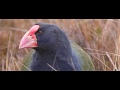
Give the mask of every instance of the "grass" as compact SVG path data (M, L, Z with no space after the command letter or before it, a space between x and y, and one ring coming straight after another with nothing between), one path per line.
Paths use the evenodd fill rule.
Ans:
M18 48L20 40L26 31L34 24L38 22L42 22L55 24L65 31L69 38L79 44L93 59L94 64L97 71L119 71L120 69L120 33L119 35L120 29L120 20L118 19L1 19L0 22L0 52L0 70L5 71L19 71L21 66L25 66L22 64L23 60L23 59L28 52L29 54L30 49L21 49L19 50Z

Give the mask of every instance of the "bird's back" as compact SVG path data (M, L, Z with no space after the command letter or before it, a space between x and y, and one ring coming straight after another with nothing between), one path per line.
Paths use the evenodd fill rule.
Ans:
M73 50L73 55L77 58L80 65L80 67L82 70L83 71L94 71L95 69L93 64L92 59L79 45L72 41L69 42L71 42L72 52Z

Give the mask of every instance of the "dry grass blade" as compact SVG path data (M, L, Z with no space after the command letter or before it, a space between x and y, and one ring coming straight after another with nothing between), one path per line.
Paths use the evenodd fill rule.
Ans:
M55 71L58 71L56 69L49 64L47 63L48 66Z
M115 69L116 70L118 70L110 56L106 51L106 54L108 57L111 63Z
M7 27L0 27L1 31L4 30L10 30L19 31L26 32L28 30L24 30L19 28Z
M9 49L10 58L9 62L10 60L11 63L9 67L13 69L10 70L14 71L15 69L15 65L13 59L12 51L10 50Z
M71 63L72 61L72 65L74 69L75 72L76 70L74 64L71 57L70 58Z
M87 48L83 48L86 49L94 51L97 51L105 53L107 52L109 54L116 56L120 56L120 54L117 54L105 51L95 49Z
M54 59L52 67L53 66L54 67L56 59L56 57L57 53L56 52Z
M12 58L12 66L14 71L16 71L16 67L17 67L17 69L20 71L20 68L19 68L18 63L16 63L16 59L13 56L12 52L9 53L11 54L11 58ZM17 66L15 67L15 66Z
M4 60L0 60L2 61L2 71L4 71Z
M26 53L29 53L28 49L24 48L26 49L24 49Z
M10 67L14 68L10 70L16 71L15 70L15 63L13 59L11 60L12 64L11 63L12 66Z
M19 63L29 71L31 71L31 69L24 65L22 62L18 61L18 63Z
M92 55L92 56L100 62L106 67L108 68L108 70L112 71L112 69L111 69L103 62L98 58L96 56Z
M14 60L14 62L20 72L20 69L17 62Z
M10 32L8 43L7 49L6 60L6 72L8 67L9 69L9 51L11 39L12 33L10 30L9 34Z

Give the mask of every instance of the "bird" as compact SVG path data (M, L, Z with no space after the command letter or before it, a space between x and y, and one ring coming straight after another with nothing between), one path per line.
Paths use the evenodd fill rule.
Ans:
M19 48L19 49L28 48L32 48L32 50L28 53L23 61L24 66L22 67L21 68L22 71L94 71L95 69L92 58L76 43L68 38L68 37L65 32L61 28L54 24L44 23L36 23L26 32L20 41Z

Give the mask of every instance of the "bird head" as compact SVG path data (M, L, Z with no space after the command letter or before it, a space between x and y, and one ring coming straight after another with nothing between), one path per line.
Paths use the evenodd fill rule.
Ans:
M44 48L52 46L53 48L53 46L56 42L57 34L58 33L62 32L57 26L49 24L43 24L40 23L33 25L24 35L21 40L19 45L19 49L24 48Z

